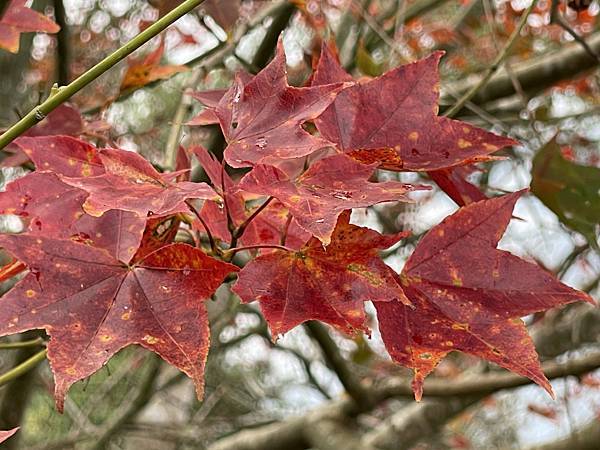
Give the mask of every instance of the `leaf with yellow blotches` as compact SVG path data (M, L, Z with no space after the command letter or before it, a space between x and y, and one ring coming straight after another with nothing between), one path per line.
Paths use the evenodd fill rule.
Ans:
M477 202L464 207L427 233L407 262L399 278L404 292L415 308L407 307L399 302L376 302L380 329L387 350L395 361L414 370L413 390L417 399L421 398L424 379L448 352L458 350L486 359L532 380L551 393L551 387L541 369L534 346L520 317L557 306L577 301L594 302L587 294L568 287L540 268L496 247L510 220L513 208L522 191L504 196Z
M198 396L202 397L204 366L209 346L209 327L204 302L218 287L227 275L238 270L236 266L213 259L198 249L186 244L174 244L163 247L131 265L124 264L103 250L72 241L25 235L0 235L0 245L29 267L29 274L1 299L0 318L0 336L44 328L51 337L48 347L48 356L55 378L55 396L57 407L62 412L66 392L72 384L96 372L121 348L134 343L153 351L191 377L195 383Z
M389 170L428 171L490 159L489 154L507 146L517 144L514 140L496 135L463 122L437 116L438 106L439 73L437 67L443 52L436 52L427 58L389 71L370 81L360 82L338 94L334 102L314 121L322 136L336 144L341 151L364 163L378 163L380 167ZM351 76L344 71L327 45L323 45L320 60L312 82L313 86L352 80Z
M309 169L296 179L291 179L281 170L274 166L258 165L240 181L239 188L248 192L275 197L287 207L300 226L322 241L327 246L338 217L344 210L368 206L387 201L408 201L407 193L416 187L411 185L393 181L376 183L368 181L375 170L375 165L367 165L359 163L347 155L338 154L317 161Z
M136 153L128 151L115 149L105 149L98 155L105 169L105 173L94 177L77 178L61 177L62 181L72 186L86 191L89 195L83 206L85 211L90 215L98 217L112 209L116 209L133 212L144 218L148 214L159 216L188 211L188 207L184 202L188 199L215 199L219 196L205 183L198 183L186 181L174 182L170 174L159 174L146 159Z
M367 330L365 322L364 302L369 300L381 302L407 302L393 271L379 258L378 251L389 247L407 235L406 233L384 236L375 231L349 224L350 213L346 212L340 216L329 246L325 249L319 239L313 238L298 251L277 250L271 253L259 256L244 267L233 290L244 302L259 301L264 315L274 336L283 333L308 320L319 320L330 324L347 333Z

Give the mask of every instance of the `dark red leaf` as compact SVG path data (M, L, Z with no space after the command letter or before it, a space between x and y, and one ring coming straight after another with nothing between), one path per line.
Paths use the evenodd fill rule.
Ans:
M445 193L459 206L465 206L474 202L483 200L487 198L479 189L478 187L472 184L465 179L465 172L463 167L457 167L455 168L443 169L432 171L427 173Z
M384 302L408 302L395 278L395 274L378 256L379 249L385 249L405 237L407 233L384 236L372 230L349 224L349 211L340 216L329 246L325 249L318 239L312 238L298 253L279 250L258 257L247 264L240 273L233 290L244 302L259 301L264 315L268 322L273 335L278 335L307 320L320 320L330 324L345 332L351 333L360 330L367 331L363 302L369 300Z
M346 86L342 83L306 88L291 87L287 84L285 56L282 43L279 42L276 55L269 65L249 81L245 81L241 75L237 74L233 85L221 99L215 111L228 144L224 154L227 162L234 167L246 167L261 163L270 164L282 159L302 157L329 145L328 141L310 134L301 127L303 123L316 117L334 100L337 93Z
M27 235L0 235L0 244L29 267L29 274L1 299L0 322L0 336L43 327L51 337L48 347L48 355L55 378L55 394L58 409L62 411L65 393L73 383L90 375L103 366L114 353L130 344L135 343L155 352L194 379L198 396L202 397L204 365L209 345L208 322L203 302L214 292L228 273L239 270L235 266L210 258L198 249L185 244L173 244L160 249L131 266L124 265L105 251L74 242Z
M62 178L64 182L70 185L87 191L89 195L84 205L84 209L89 215L98 216L111 209L117 209L134 212L143 218L148 214L163 215L189 211L185 201L192 198L211 199L218 198L217 194L205 183L183 182L170 182L167 176L163 176L155 170L149 162L136 153L123 150L106 149L101 152L99 156L107 173L98 176L85 178Z
M338 215L346 209L369 206L381 202L399 200L408 201L406 194L413 186L397 182L372 183L368 181L375 169L375 165L364 165L343 154L339 154L317 161L307 171L295 180L291 180L284 172L273 166L258 165L242 179L238 187L245 191L274 197L281 201L290 211L300 226L327 245L336 223Z
M531 379L551 393L551 387L541 369L534 346L520 317L557 306L577 301L592 301L588 295L566 286L540 268L496 247L510 220L513 208L522 192L473 203L464 207L427 233L405 265L400 278L405 293L414 306L414 310L398 302L376 303L381 333L389 353L395 361L414 370L413 390L417 399L421 399L423 380L449 351L458 350L484 358Z
M356 84L340 93L332 104L315 122L322 136L336 144L340 150L365 163L378 163L383 168L391 170L409 170L413 171L434 170L489 159L489 154L503 147L517 144L514 140L493 134L465 123L437 116L438 106L439 76L437 67L443 52L436 52L428 58L394 69L373 80ZM320 85L349 80L350 76L344 72L328 47L323 45L320 61L312 85Z

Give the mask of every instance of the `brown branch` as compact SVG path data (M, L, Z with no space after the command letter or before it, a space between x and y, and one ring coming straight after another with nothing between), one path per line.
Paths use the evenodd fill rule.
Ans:
M312 444L307 441L304 431L309 426L321 420L347 416L352 417L361 412L366 411L349 398L328 403L322 407L305 415L250 430L244 430L220 440L208 447L209 450L256 450L280 448L288 450L299 450L309 448ZM430 379L425 382L425 396L448 399L460 396L484 396L505 389L510 389L530 384L531 380L514 374L502 372L495 372L468 379L454 381L441 379ZM563 363L547 362L542 365L545 374L550 379L582 375L600 367L600 351ZM404 378L392 378L379 387L366 387L375 404L393 397L413 397L409 381Z
M337 345L331 337L327 328L319 322L315 321L308 321L305 325L309 335L316 341L323 353L327 365L334 370L346 391L355 402L363 408L368 409L372 406L371 398L367 390L363 386L352 370L349 364L341 354Z
M508 56L514 45L519 37L522 30L526 23L529 16L537 4L537 0L533 0L530 6L522 14L518 24L506 43L489 68L484 71L482 76L479 81L468 89L454 105L444 113L445 116L452 117L461 110L462 110L466 103L477 94L500 68Z
M558 8L559 4L558 0L552 0L551 15L550 22L558 24L562 28L577 42L581 45L584 50L600 64L600 57L588 44L583 37L578 34L569 24L563 16L559 13Z
M512 65L514 76L526 93L533 94L553 85L558 82L567 79L571 79L598 65L597 60L588 54L588 52L577 44L563 46L559 51L517 64ZM474 96L470 101L480 104L516 94L510 75L504 70L499 70ZM480 81L482 75L477 75L457 82L449 83L449 87L452 92L465 92ZM600 31L588 36L587 42L590 48L596 53L600 52ZM451 99L446 97L441 100L446 104L452 103Z

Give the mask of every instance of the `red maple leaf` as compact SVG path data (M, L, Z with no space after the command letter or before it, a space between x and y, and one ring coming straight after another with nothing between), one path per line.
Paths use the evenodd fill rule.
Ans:
M0 430L0 443L4 442L5 441L16 433L19 429L19 427L17 427L10 430Z
M32 160L38 171L51 171L69 177L87 177L100 175L105 172L102 162L95 147L81 140L67 136L41 136L37 137L21 137L15 140L15 144Z
M346 209L369 206L381 202L399 200L408 201L406 194L414 186L392 181L379 183L368 182L375 169L375 165L362 164L343 154L339 154L318 161L299 177L294 180L290 179L284 172L274 166L258 165L240 181L239 188L245 191L274 197L281 201L290 211L300 226L327 245L339 215Z
M194 379L198 396L202 397L204 365L209 346L208 321L203 301L215 291L228 273L237 271L238 267L210 258L198 249L185 244L173 244L159 249L132 265L125 265L102 250L79 243L37 236L19 235L2 235L0 244L29 267L29 274L2 298L2 307L0 311L0 336L43 327L51 337L48 347L48 355L55 378L55 393L57 408L62 411L66 392L73 383L90 375L103 366L113 354L129 344L135 343L155 352Z
M130 212L114 210L109 211L101 217L93 217L84 213L82 205L88 194L84 191L63 183L54 172L34 172L10 183L5 192L0 192L0 212L4 214L14 214L20 216L28 225L28 234L64 239L73 238L87 242L94 246L108 250L110 254L125 263L129 262L139 246L146 220Z
M322 136L337 145L340 150L365 163L378 162L383 169L416 171L433 170L489 159L489 154L503 147L517 144L514 140L493 134L463 122L437 116L438 106L439 75L437 67L443 52L436 52L427 58L392 70L375 79L365 82L360 82L338 94L334 102L315 122ZM341 67L327 46L323 45L320 60L312 82L313 86L352 80Z
M293 249L298 249L312 236L298 225L297 221L293 218L287 225L289 210L280 202L276 201L271 203L250 222L239 242L246 246L272 244L279 244L284 233L286 234L286 246ZM227 200L227 207L234 226L238 227L247 220L258 207L247 208L245 196L228 174L223 171L222 166L205 148L199 146L191 149L201 164L207 175L215 187ZM213 235L218 238L230 243L232 238L228 226L228 220L223 201L217 202L208 200L204 204L200 213ZM203 225L195 222L195 228L204 232ZM225 188L224 193L221 185L223 184Z
M37 32L56 33L61 29L58 25L44 15L27 7L26 6L27 0L10 0L0 20L0 47L13 53L17 53L19 49L20 34L27 32Z
M496 247L510 220L515 203L523 191L474 203L461 209L428 232L409 259L399 277L406 295L414 305L414 309L397 302L376 302L381 333L389 353L395 361L414 370L413 390L417 399L421 398L424 379L447 353L458 350L484 358L531 379L551 393L551 387L541 369L534 346L520 317L560 305L577 301L592 301L588 295L566 286L540 268Z
M372 230L349 224L350 212L340 216L329 246L325 248L318 239L313 238L297 252L278 250L258 257L247 264L239 274L238 281L232 289L245 302L258 301L272 332L276 336L307 320L319 320L333 325L342 331L350 333L366 329L365 323L364 301L370 300L382 302L408 302L395 278L395 273L379 258L378 251L389 247L407 235L407 233L384 236Z
M62 177L63 182L86 191L90 194L84 204L84 211L93 216L99 216L111 209L119 209L133 212L144 218L147 214L164 215L188 211L185 201L192 198L209 199L218 198L217 194L205 183L183 182L171 182L172 174L162 175L156 171L148 161L136 153L123 150L111 149L105 149L99 153L99 157L105 169L105 173L94 177L80 178Z
M260 72L250 80L245 80L243 75L237 74L233 85L221 99L215 111L219 119L223 133L228 144L224 154L227 162L233 167L246 167L261 163L274 163L282 159L302 157L329 145L328 141L310 134L301 127L303 123L318 116L333 102L337 93L345 87L344 83L327 84L322 86L298 88L289 86L287 82L285 56L281 40L277 47L275 58Z
M206 107L202 111L187 122L186 125L193 126L219 124L219 119L216 114L215 110L219 102L228 90L222 89L215 89L217 90L199 91L191 92L189 95L202 103Z
M465 178L468 174L467 168L463 167L454 167L456 168L441 169L427 173L431 178L457 205L464 206L477 201L483 200L487 198L478 187L468 182Z

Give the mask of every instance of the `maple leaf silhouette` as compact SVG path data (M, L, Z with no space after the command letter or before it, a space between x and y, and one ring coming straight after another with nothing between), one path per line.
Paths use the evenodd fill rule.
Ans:
M338 215L347 209L370 206L377 203L399 200L408 201L406 194L414 186L394 181L375 183L367 181L375 170L375 165L362 164L343 154L337 154L318 161L295 180L290 179L287 174L274 166L258 165L240 181L238 188L252 193L273 196L282 202L296 219L298 224L327 245L336 223Z
M365 163L378 163L383 169L416 171L433 170L489 159L489 154L503 147L518 144L514 140L496 135L463 122L437 116L438 106L439 75L437 67L443 52L436 52L429 57L391 70L379 77L366 82L360 82L339 93L333 103L314 122L323 137L336 144L340 150ZM323 45L319 62L312 82L313 86L352 80L351 76L343 70L327 45Z
M221 99L215 110L228 145L224 153L226 161L233 167L246 167L261 163L274 163L282 159L302 157L329 145L328 141L312 135L303 129L301 125L321 114L347 84L341 83L328 84L320 86L299 88L289 86L286 79L286 65L283 44L279 41L274 59L260 72L249 81L245 75L238 73L232 86Z
M239 274L237 282L232 289L245 303L257 300L274 336L284 333L297 325L309 320L319 320L330 324L345 332L367 331L363 302L369 300L384 302L390 301L408 302L392 270L379 258L378 251L389 247L408 234L403 232L393 235L384 236L373 230L349 224L350 213L346 212L340 216L329 246L325 248L318 239L313 238L297 252L278 250L258 257L247 264Z
M105 212L111 209L118 209L133 212L145 218L147 214L160 215L166 215L181 212L187 212L189 208L185 204L186 199L214 199L219 197L206 183L182 182L171 182L172 174L162 175L156 171L148 161L136 153L123 150L111 149L105 149L99 153L99 157L105 169L105 173L94 177L80 178L61 177L63 181L70 185L87 191L89 195L83 206L85 211L92 216L100 216Z
M136 343L158 354L164 359L184 372L193 379L199 398L203 391L203 369L209 346L208 320L203 302L217 289L227 274L239 270L236 266L213 259L194 247L181 243L165 246L132 265L126 265L109 255L106 251L75 242L29 235L2 235L0 244L13 255L28 266L29 274L1 299L0 318L0 336L43 327L51 337L48 347L48 355L55 378L55 396L58 410L62 411L66 392L73 383L90 375L103 366L113 354L129 344Z
M13 53L17 53L19 49L20 34L26 32L37 32L56 33L61 29L58 25L44 15L27 7L26 0L10 0L0 20L0 47Z
M520 317L557 306L577 301L594 302L588 295L564 285L542 269L507 252L495 249L509 222L514 205L524 191L470 204L444 220L425 235L407 262L399 278L406 296L414 306L414 310L398 302L376 302L380 329L387 350L395 361L414 370L413 390L418 401L422 397L424 379L447 353L458 350L483 358L531 379L551 393L551 387L541 369L534 346Z

